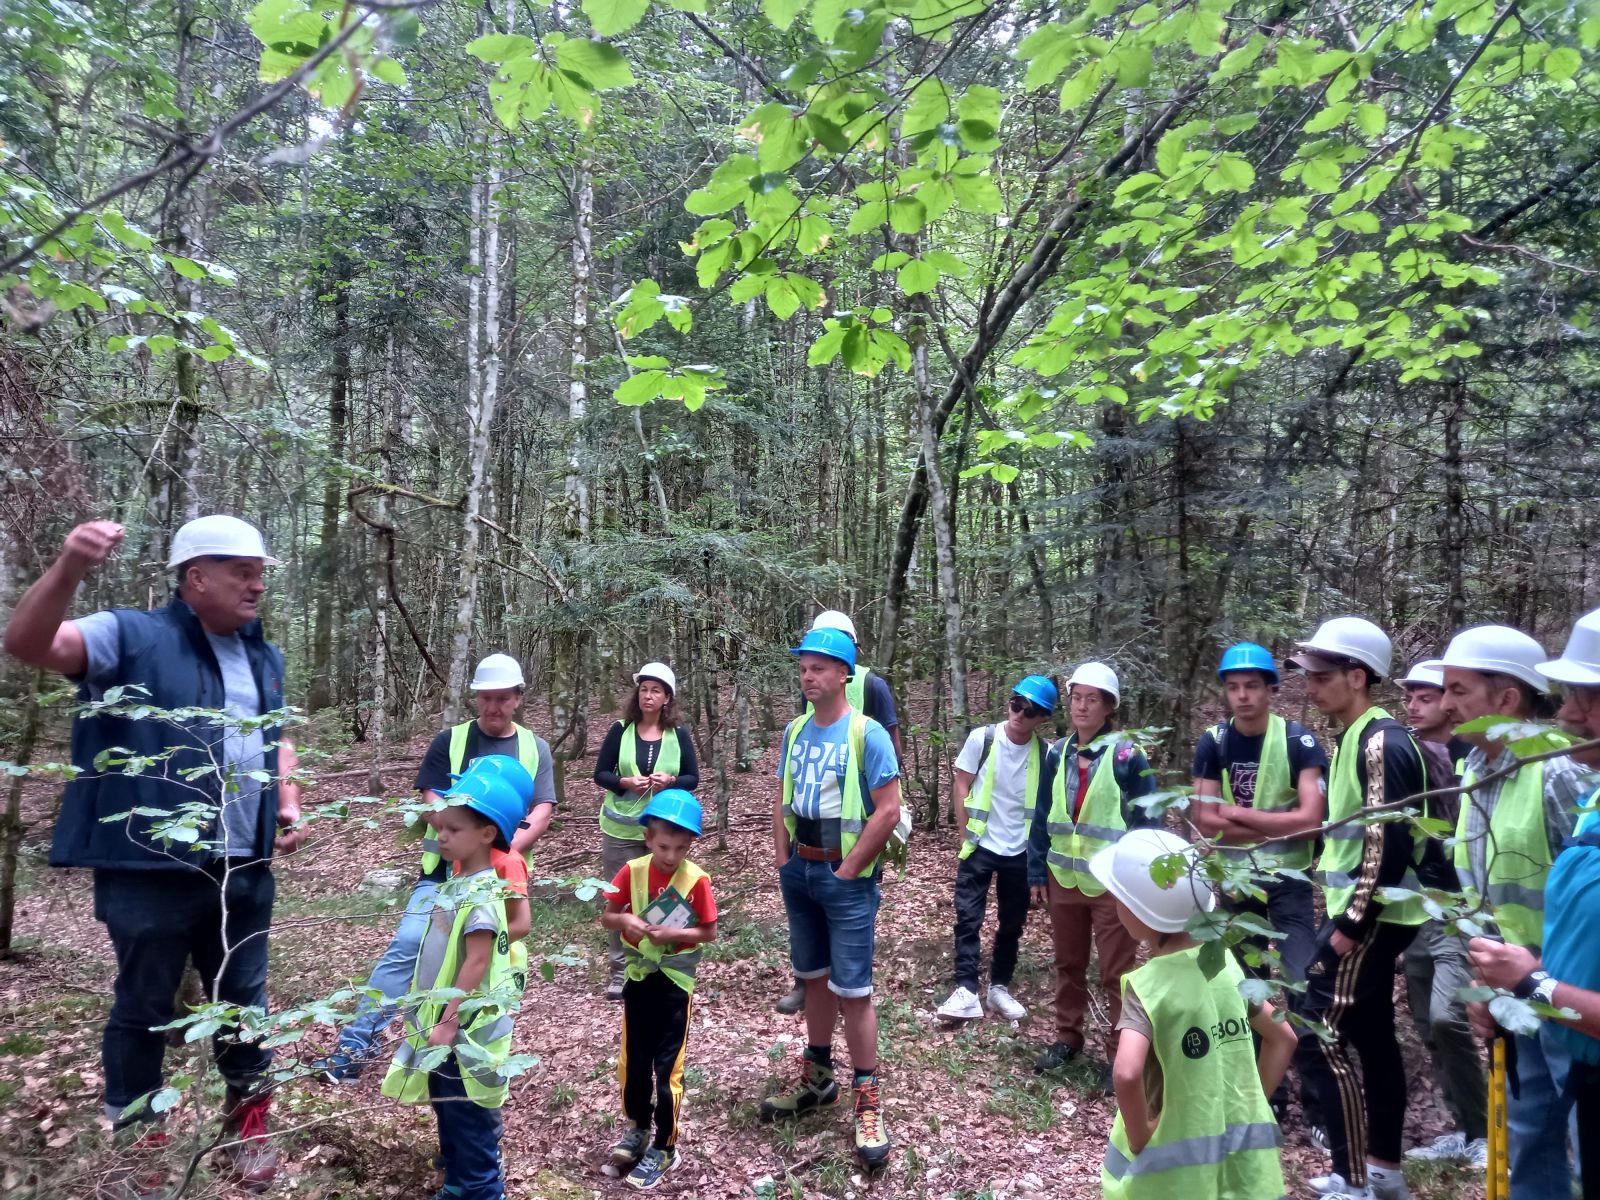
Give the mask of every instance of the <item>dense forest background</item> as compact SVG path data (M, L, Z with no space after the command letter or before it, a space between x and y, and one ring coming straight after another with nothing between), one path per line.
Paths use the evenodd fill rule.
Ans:
M1043 0L808 0L360 5L6 1L0 39L0 211L5 331L0 336L0 612L50 559L73 521L103 515L129 525L128 549L86 587L80 607L161 602L174 528L205 510L247 515L288 565L273 577L266 619L321 737L380 746L457 712L469 661L503 647L530 664L559 755L577 756L640 660L671 660L712 761L746 763L751 739L788 713L787 647L820 606L854 612L869 661L900 685L932 689L912 774L931 800L935 751L969 719L967 684L1104 657L1121 670L1129 718L1186 742L1221 645L1246 636L1280 647L1327 614L1361 612L1394 631L1399 663L1432 651L1459 625L1506 620L1557 642L1572 616L1596 602L1596 285L1600 17L1564 3L1050 3ZM9 663L11 697L33 690Z

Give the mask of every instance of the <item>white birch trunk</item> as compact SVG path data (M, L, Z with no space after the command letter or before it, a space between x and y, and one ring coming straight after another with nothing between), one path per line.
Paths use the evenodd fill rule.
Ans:
M586 367L589 318L589 296L592 280L593 183L590 162L586 157L576 167L573 186L574 223L571 257L573 278L569 391L569 420L573 429L565 482L567 536L587 539L590 529L590 500L588 482L584 474L582 425L586 415L587 397Z

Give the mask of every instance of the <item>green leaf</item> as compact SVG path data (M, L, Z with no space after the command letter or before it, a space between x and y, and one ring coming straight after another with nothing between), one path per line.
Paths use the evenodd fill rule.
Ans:
M515 58L526 57L534 52L536 45L533 39L522 35L500 34L489 34L475 39L464 46L467 52L485 62L494 63L503 63Z
M1571 80L1582 66L1582 56L1578 50L1569 46L1562 46L1551 51L1544 60L1543 69L1547 78L1556 83L1565 83Z
M1253 186L1255 181L1255 171L1249 162L1241 156L1232 154L1223 154L1216 159L1207 175L1205 182L1206 190L1210 192L1230 191L1245 192Z
M1336 159L1327 157L1319 157L1307 161L1301 175L1302 181L1309 190L1326 195L1339 191L1342 184L1342 173L1340 165Z
M1382 105L1368 102L1357 106L1355 115L1356 125L1366 136L1375 138L1380 136L1386 131L1388 123L1388 112Z
M807 6L808 0L762 0L762 11L769 21L780 30L788 30L795 19Z
M1187 136L1182 128L1168 130L1158 142L1155 154L1155 164L1161 175L1170 178L1180 169L1183 156L1186 152Z
M897 274L897 284L907 296L931 292L935 289L941 276L938 267L924 259L912 259L901 266Z
M406 74L400 64L389 58L380 58L369 65L368 70L371 75L382 82L398 87L406 85L407 80Z
M1376 214L1365 210L1343 214L1335 219L1335 224L1341 228L1354 232L1369 234L1377 234L1380 230L1380 222Z
M911 197L899 197L889 204L889 220L892 229L901 234L911 235L920 232L926 223L926 210L921 201Z
M624 381L615 391L614 397L617 402L625 406L637 407L645 404L661 395L663 384L667 377L666 372L657 368L641 372Z
M630 87L634 81L633 73L621 54L615 47L602 42L573 38L556 45L556 59L562 70L577 75L594 91Z
M781 320L787 320L800 308L800 300L786 278L776 277L768 283L765 290L766 301L773 314Z
M638 23L649 9L649 0L583 0L582 11L588 16L595 31L603 36L610 37L624 32Z

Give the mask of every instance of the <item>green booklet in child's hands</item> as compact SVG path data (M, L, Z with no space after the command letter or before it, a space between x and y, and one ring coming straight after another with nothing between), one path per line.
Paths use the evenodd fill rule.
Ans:
M685 897L670 885L639 914L640 919L648 925L672 929L686 929L698 924L695 913Z

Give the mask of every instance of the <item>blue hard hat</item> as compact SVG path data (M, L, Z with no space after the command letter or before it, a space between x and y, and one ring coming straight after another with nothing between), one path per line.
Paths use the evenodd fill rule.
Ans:
M1013 694L1019 695L1039 707L1053 712L1058 702L1058 690L1055 684L1045 677L1038 675L1029 675L1020 680L1012 689Z
M1229 647L1223 654L1218 671L1219 681L1229 673L1251 671L1261 672L1274 685L1279 684L1279 675L1271 653L1263 646L1250 642L1242 642Z
M663 820L700 836L702 832L702 806L692 793L683 788L667 788L652 797L638 819L640 826L646 826L651 818Z
M856 644L848 635L836 628L811 629L802 639L798 647L793 648L790 652L796 655L812 653L834 658L842 662L853 672L856 666Z
M515 789L508 781L494 774L468 770L443 796L448 802L466 807L490 820L495 826L508 848L527 810Z
M533 776L518 758L502 754L492 754L478 757L470 762L462 777L475 772L500 778L514 790L521 800L525 811L532 801L535 784Z

